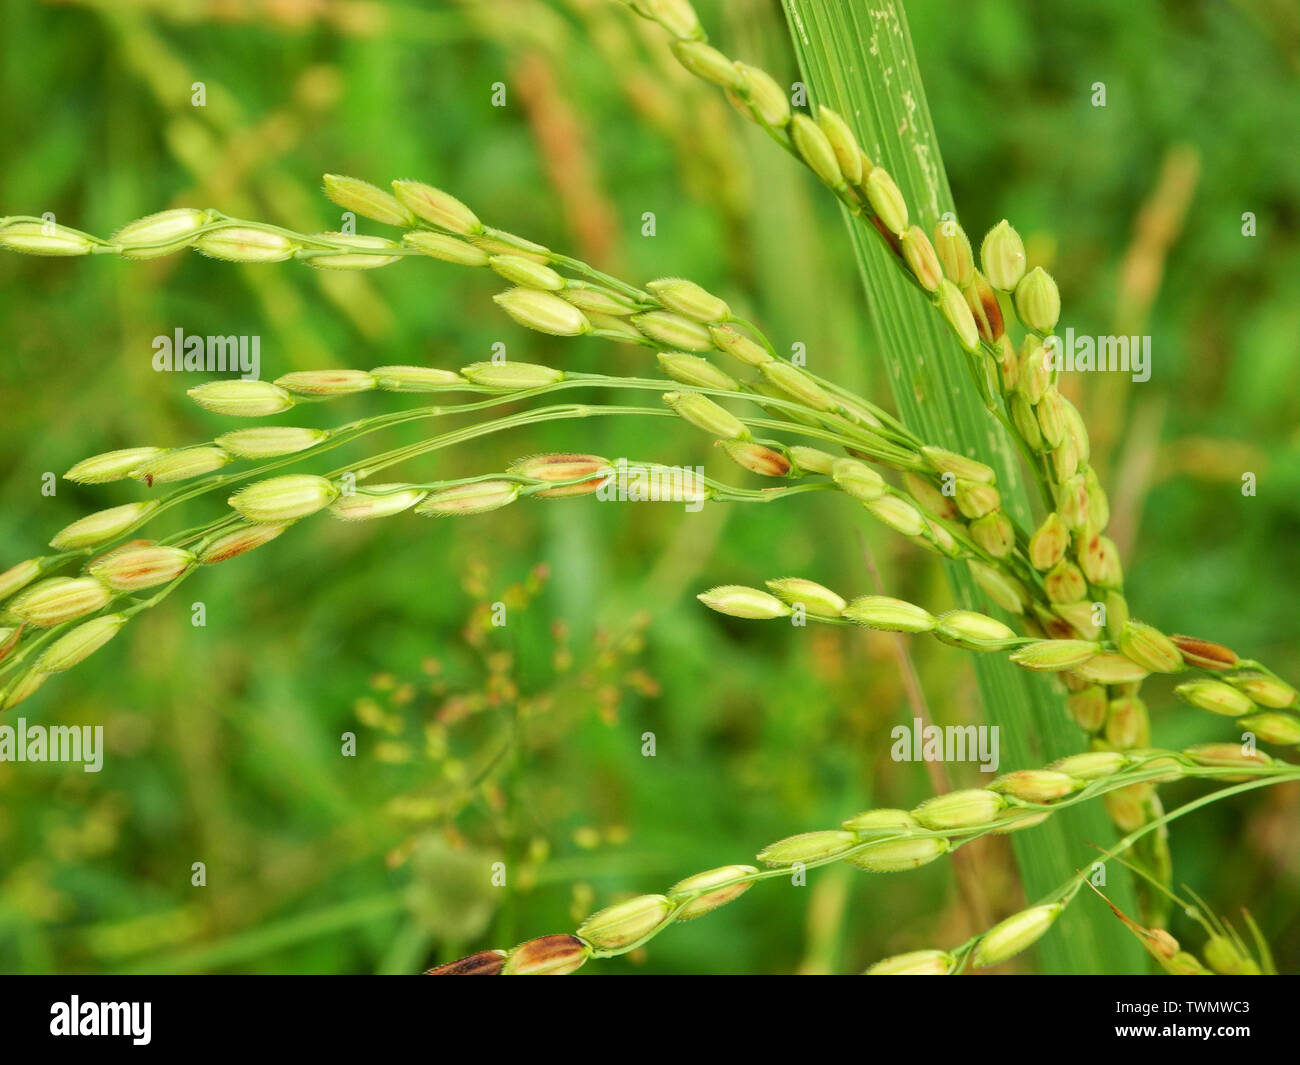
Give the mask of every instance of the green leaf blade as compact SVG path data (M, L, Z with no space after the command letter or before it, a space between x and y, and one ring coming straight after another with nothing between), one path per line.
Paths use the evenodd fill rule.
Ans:
M953 202L900 0L846 3L842 0L783 0L797 57L812 101L834 107L850 125L869 157L889 171L906 197L914 222L931 232ZM1004 509L1019 523L1031 522L1030 494L1014 446L983 406L961 350L936 312L900 275L877 237L845 211L844 216L857 257L871 319L899 411L911 429L935 444L979 458L996 468ZM1002 656L980 655L975 658L975 675L988 723L999 727L1003 768L1035 767L1079 750L1084 740L1045 679L1022 672ZM1011 837L1026 895L1032 901L1050 891L1072 870L1083 867L1093 844L1103 848L1115 840L1116 832L1100 805L1090 804L1057 814L1041 825ZM1136 939L1102 908L1071 907L1038 949L1045 972L1090 974L1145 972L1144 956ZM949 563L945 569L956 598L964 607L988 610L965 566ZM1137 909L1131 883L1126 874L1107 885L1107 896L1128 913Z

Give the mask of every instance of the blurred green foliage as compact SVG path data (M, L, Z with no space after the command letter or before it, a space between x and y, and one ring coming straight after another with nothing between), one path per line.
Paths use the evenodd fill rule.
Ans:
M931 562L867 525L844 499L810 496L772 506L703 511L539 501L463 522L403 517L360 528L317 518L246 558L209 571L18 711L30 721L104 725L109 747L103 772L0 763L0 970L412 972L468 951L566 928L622 891L649 891L873 804L908 805L930 793L922 768L888 761L888 729L911 718L890 640L855 631L732 623L700 608L692 594L714 584L798 573L854 595L874 590L866 550L889 592L942 608L948 592ZM584 256L634 281L675 273L699 280L763 323L780 348L802 343L815 370L885 399L884 369L870 350L851 253L829 197L669 61L659 32L606 0L415 4L105 0L44 4L0 3L0 211L42 214L99 234L166 205L200 205L309 230L340 225L318 186L322 172L425 179L464 197L490 223ZM1223 641L1297 679L1297 377L1297 46L1294 8L1261 0L1195 5L1097 0L1043 10L1029 0L975 4L909 3L912 26L957 203L973 231L1008 215L1062 284L1068 324L1085 333L1150 332L1155 354L1152 381L1078 380L1066 386L1093 428L1137 613L1158 626ZM414 260L366 275L323 275L296 264L235 268L191 255L149 263L0 257L0 301L7 343L0 365L0 543L6 563L38 554L50 533L84 512L132 498L132 487L40 489L42 475L108 448L205 440L228 426L185 400L191 377L151 371L152 337L171 332L260 335L265 377L305 367L474 362L503 341L512 359L645 372L638 350L527 334L495 311L491 274ZM855 971L886 952L954 944L1019 901L1004 840L972 846L979 898L960 895L948 863L892 879L825 870L800 889L770 881L736 904L593 971L718 972ZM1296 792L1278 787L1179 821L1172 838L1177 875L1228 916L1249 907L1287 972L1298 969ZM688 464L743 478L685 426L619 420L546 426L412 464L428 477L487 472L524 453L563 448ZM712 36L784 76L794 70L777 5L753 0L700 4ZM941 722L979 719L963 653L925 640L911 645L932 711ZM1149 685L1156 743L1176 746L1230 735L1226 723L1181 708L1161 681ZM311 409L312 425L344 422L400 400L375 394ZM177 519L177 529L216 513L210 500ZM484 622L493 602L507 603L505 627ZM507 887L489 885L493 861L506 861ZM207 864L207 888L189 885L194 861ZM358 756L340 757L343 733L357 733ZM1241 496L1242 472L1258 474L1258 495ZM191 602L206 603L207 626L190 625Z

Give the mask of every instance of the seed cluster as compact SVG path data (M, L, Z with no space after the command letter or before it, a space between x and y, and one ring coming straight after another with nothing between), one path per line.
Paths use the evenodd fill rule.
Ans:
M922 867L982 834L1019 832L1043 821L1059 808L1156 781L1209 776L1237 780L1268 774L1294 774L1294 769L1259 752L1244 753L1236 744L1206 744L1184 750L1101 751L1069 756L1044 769L1015 771L996 778L986 788L955 791L926 800L912 810L877 808L847 818L839 828L807 832L774 842L757 853L757 865L727 865L686 877L663 894L640 895L611 905L587 918L573 933L554 934L527 941L512 949L482 952L429 970L433 975L559 975L573 973L589 959L622 955L641 946L671 925L703 915L738 898L760 880L788 876L809 868L841 861L867 872L898 872ZM1011 915L972 943L975 966L997 965L1029 947L1048 930L1066 904L1059 900ZM955 972L956 954L940 951L924 951L887 959L869 969L870 974Z
M954 610L936 616L916 604L881 595L867 595L850 600L804 577L768 580L769 591L738 585L719 586L697 596L704 604L717 612L744 619L765 620L791 617L794 613L821 622L847 622L884 631L929 634L956 647L983 652L1009 651L1010 660L1028 671L1060 674L1072 691L1069 701L1077 720L1086 706L1095 714L1093 750L1121 750L1146 746L1150 740L1145 708L1132 696L1104 702L1104 687L1135 685L1153 673L1177 674L1192 670L1210 675L1178 685L1174 690L1189 705L1238 720L1242 728L1271 743L1294 746L1300 742L1300 693L1255 662L1241 662L1229 648L1186 637L1166 637L1148 626L1130 620L1117 640L1021 637L998 619L974 611ZM1179 647L1198 648L1198 653L1180 652Z
M1004 511L995 471L977 458L929 445L888 412L778 355L769 339L716 294L680 276L634 285L520 236L490 227L463 201L422 181L394 180L391 191L350 176L325 175L324 191L340 208L402 231L397 239L346 233L305 234L204 209L180 208L130 222L106 240L38 217L0 218L0 249L45 256L113 255L144 261L189 249L228 262L301 261L318 269L369 270L412 257L490 271L508 284L493 300L518 325L554 337L593 337L648 349L672 386L656 407L564 403L496 417L367 458L356 471L279 472L347 442L408 421L481 411L574 388L662 390L663 380L576 373L529 362L478 362L456 369L401 365L288 373L272 381L215 381L189 389L196 404L219 416L261 419L363 392L438 394L438 405L363 418L332 430L257 424L187 447L135 446L86 458L65 474L73 482L177 485L163 496L101 510L67 525L50 540L54 554L21 562L0 574L0 710L19 705L51 676L83 661L195 571L258 548L317 512L355 523L411 512L431 517L485 514L527 497L548 500L591 496L619 483L619 463L577 450L528 456L500 471L455 480L373 483L375 473L429 452L542 421L612 415L677 418L704 432L733 464L775 485L751 490L647 461L635 465L656 484L660 502L768 502L815 490L837 491L914 545L966 565L990 601L1016 619L1023 635L988 614L959 609L935 615L915 604L877 594L849 599L805 577L717 587L698 597L716 612L758 621L792 617L931 636L961 649L1007 654L1019 667L1061 676L1071 717L1089 737L1090 750L1044 769L1012 771L984 787L937 796L912 810L869 810L833 829L792 836L760 851L757 865L723 866L600 911L570 934L540 937L509 951L485 951L433 971L460 974L571 973L590 957L626 953L667 927L730 902L758 881L803 866L843 861L867 871L894 872L932 862L976 834L1028 829L1060 806L1098 796L1125 831L1162 823L1155 784L1180 777L1267 773L1280 768L1268 756L1228 743L1180 752L1147 751L1151 729L1139 686L1149 674L1194 675L1174 689L1187 704L1237 721L1239 729L1284 747L1300 744L1300 695L1267 668L1205 639L1164 633L1130 616L1119 553L1107 535L1110 505L1091 464L1088 434L1079 412L1059 391L1049 353L1062 306L1052 276L1028 263L1023 240L1005 219L988 231L977 254L961 225L948 216L928 233L914 221L898 184L862 150L846 118L823 106L802 114L772 77L711 47L688 0L625 0L671 34L673 55L804 165L878 238L898 268L947 325L971 366L992 412L1018 443L1043 491L1046 515L1035 529L1020 529ZM1064 904L1052 900L1010 917L979 937L969 953L977 965L995 965L1045 934ZM130 538L166 510L206 493L238 485L221 516L198 529L161 541ZM923 950L879 962L870 972L951 972L965 955ZM1163 832L1144 837L1155 867L1168 857ZM443 396L463 391L486 398L451 404Z

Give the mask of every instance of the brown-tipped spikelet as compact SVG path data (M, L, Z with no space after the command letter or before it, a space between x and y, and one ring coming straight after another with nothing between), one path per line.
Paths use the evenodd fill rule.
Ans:
M592 954L589 945L576 936L562 933L539 937L521 944L510 951L502 970L502 975L567 975L579 969Z
M540 498L561 498L591 494L599 490L613 475L613 468L609 460L596 455L573 453L551 453L532 456L518 461L509 467L508 473L536 480L556 483L556 487L543 489L534 493Z
M721 440L717 443L727 455L740 466L761 476L776 477L783 477L789 474L792 467L791 460L780 452L761 444L752 441L730 440Z
M497 975L501 973L507 956L503 950L486 950L427 970L425 975Z
M961 291L974 320L980 337L984 341L990 343L998 342L1005 335L1002 311L996 293L981 272L975 271L971 282Z
M1238 663L1238 656L1229 648L1220 644L1194 637L1175 634L1168 637L1181 654L1185 663L1195 668L1218 671L1230 669Z
M251 524L222 535L215 539L199 552L199 561L203 564L213 564L231 559L255 549L275 539L288 527L289 523L282 524Z

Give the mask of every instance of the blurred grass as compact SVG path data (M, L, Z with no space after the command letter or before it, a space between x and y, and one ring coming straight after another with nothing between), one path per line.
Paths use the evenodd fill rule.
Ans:
M887 641L865 633L734 624L699 609L691 594L711 584L798 573L855 595L870 588L857 546L858 515L841 499L809 497L783 506L709 511L541 503L459 523L401 520L367 529L320 522L211 573L21 709L29 721L104 724L110 748L102 774L0 763L0 967L7 971L411 971L477 948L564 928L620 891L647 891L874 803L907 806L928 792L922 768L888 761L888 728L911 718ZM692 81L666 80L661 34L603 0L416 6L106 2L41 4L0 2L0 211L41 214L100 233L163 206L196 202L308 229L337 226L337 212L317 191L321 172L427 179L463 196L495 225L593 257L637 280L673 273L696 278L847 384L887 395L847 242L832 203ZM1170 152L1189 149L1199 162L1187 215L1159 257L1163 273L1144 313L1156 348L1153 380L1139 387L1072 381L1116 485L1139 470L1115 516L1136 534L1126 573L1134 609L1153 624L1229 642L1296 679L1297 406L1297 158L1274 130L1297 122L1295 16L1274 5L1146 6L1099 0L1042 15L1026 0L909 7L912 30L955 199L973 229L1010 215L1060 281L1076 330L1107 334L1134 303L1119 286ZM40 476L109 447L206 439L222 424L184 399L189 375L161 378L149 369L152 336L170 331L260 334L266 375L306 366L470 362L504 340L511 358L641 371L641 355L595 341L556 342L515 328L491 306L492 278L428 261L338 280L295 266L230 268L191 256L145 264L0 258L0 303L9 343L0 364L0 544L8 561L38 553L50 532L87 510L130 498L114 486L39 495ZM808 890L770 881L733 905L598 971L853 971L887 952L958 942L973 930L947 865L898 878L811 878ZM1294 791L1272 790L1179 823L1172 840L1177 873L1225 914L1247 906L1270 937L1284 972L1300 969ZM464 636L467 622L541 563L550 579L482 648L510 654L510 675L530 694L557 691L631 637L607 673L645 672L652 686L598 683L529 718L524 744L457 814L419 809L489 755L513 700L447 727L448 751L425 745L454 696L488 692L501 676ZM695 464L701 440L686 429L609 422L496 438L437 460L438 473L480 472L535 450L571 447ZM700 6L721 45L787 76L795 69L775 4L737 0ZM940 721L979 720L967 659L929 641L911 648ZM950 600L937 566L865 527L888 591L940 607ZM1149 686L1156 742L1177 745L1226 736L1221 722L1181 709L1160 682ZM999 913L1018 899L1005 840L978 844L986 898ZM362 721L366 699L400 715L410 761L385 761L393 736ZM370 395L312 413L340 421L382 408ZM508 889L489 888L481 865L508 853ZM557 672L555 621L566 627L572 673ZM1260 474L1260 494L1239 506L1242 464ZM359 757L338 757L342 732L358 733ZM1093 81L1108 82L1108 108L1088 106ZM208 888L189 887L191 862L207 862ZM189 106L193 81L207 82L208 107ZM1257 212L1259 236L1240 236L1243 210ZM207 627L188 625L194 598L207 604ZM510 107L489 106L495 81L507 83ZM657 237L639 236L642 212L657 213ZM657 734L656 758L641 757L643 732ZM421 664L445 662L445 689ZM742 477L710 454L709 470Z

